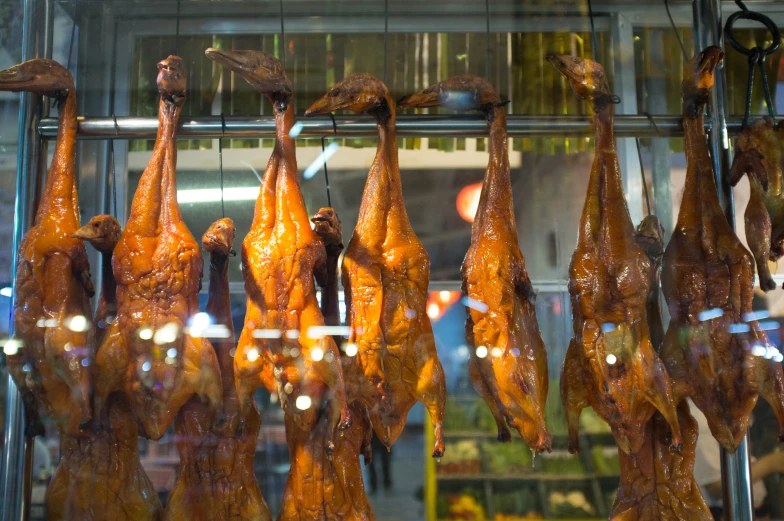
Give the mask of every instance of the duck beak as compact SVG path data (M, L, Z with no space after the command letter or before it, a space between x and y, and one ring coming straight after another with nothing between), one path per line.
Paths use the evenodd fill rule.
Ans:
M237 51L230 51L213 48L209 48L205 51L205 55L211 60L236 72L242 72L246 71L246 65L244 59L244 54Z
M577 73L571 64L572 62L567 56L555 53L548 53L545 58L564 76L571 81L582 82L582 75Z
M435 107L441 104L440 102L437 88L432 87L404 97L397 101L397 105L402 108L422 108Z
M26 72L23 64L17 65L4 70L0 71L0 90L16 92L24 90L32 86L35 76Z
M724 54L718 46L711 46L702 51L696 67L697 71L702 73L711 72L720 64L723 58Z
M320 222L325 222L329 220L329 216L324 212L319 211L321 212L315 213L311 219L311 221L315 223Z
M71 235L71 238L79 239L84 240L93 240L99 237L94 228L88 224L89 225L82 226Z
M329 93L327 93L309 107L304 114L305 117L310 117L329 113L342 108L339 104L333 105L332 100L336 98L330 98Z

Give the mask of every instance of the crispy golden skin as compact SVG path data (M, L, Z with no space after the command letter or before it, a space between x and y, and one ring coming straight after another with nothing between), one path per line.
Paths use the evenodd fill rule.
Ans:
M677 450L682 442L670 379L651 343L646 310L646 303L655 274L650 260L639 244L626 205L613 135L613 97L601 65L591 60L549 53L548 59L567 79L578 97L592 102L595 110L595 156L579 230L578 243L571 263L569 288L572 300L574 336L567 351L561 381L562 399L567 415L570 452L579 452L579 416L582 409L591 405L610 426L620 449L629 454L638 453L645 441L645 426L658 409L673 429L672 448Z
M314 274L323 268L326 258L324 246L311 227L298 179L294 140L289 136L294 120L291 85L280 62L270 55L260 51L233 51L207 49L207 57L239 74L273 103L276 122L276 144L264 175L250 230L242 244L242 265L247 297L247 311L235 358L235 379L241 415L251 406L253 391L262 385L279 397L281 405L294 422L301 421L301 427L307 431L308 412L295 408L297 398L310 399L314 408L320 408L323 401L334 400L338 406L328 408L334 416L330 420L333 428L347 429L351 422L338 349L332 338L309 334L310 328L325 325L316 297ZM328 449L334 449L334 441L329 439Z
M222 218L212 224L202 237L202 245L210 253L209 288L206 312L211 318L212 326L201 334L211 335L221 369L223 401L223 409L216 415L196 398L192 398L181 410L175 420L180 466L177 482L168 499L165 520L218 521L268 521L272 518L260 490L254 471L254 460L260 424L260 416L254 401L241 422L234 378L234 365L231 351L235 347L228 276L229 261L235 236L235 226L230 218ZM242 422L242 431L236 432Z
M113 251L120 239L121 233L121 226L115 217L106 214L93 217L88 223L77 230L72 236L90 243L102 256L101 290L99 300L93 320L96 330L96 345L101 345L110 324L117 315L116 284L112 268L112 259Z
M345 252L343 266L343 284L346 296L351 336L349 340L358 346L359 353L349 361L349 366L355 365L364 378L353 379L347 383L362 389L356 391L370 411L370 417L379 439L389 447L395 442L405 426L408 412L416 401L421 401L429 411L435 430L434 456L442 456L444 448L442 428L445 397L444 372L437 355L432 329L426 308L429 279L429 257L410 225L403 201L397 151L394 103L384 83L368 74L355 72L336 85L304 113L309 116L345 109L373 115L376 120L379 136L378 149L365 186L357 226Z
M402 107L429 107L442 105L456 110L478 110L486 116L490 133L489 160L477 213L472 228L472 241L462 267L463 292L476 303L469 310L466 327L466 338L470 349L469 374L475 388L489 406L497 423L499 441L511 441L510 427L515 428L532 449L538 452L551 451L551 439L546 427L543 414L549 383L546 352L535 315L535 296L518 243L508 157L505 104L494 90L485 80L469 75L460 75L441 82L423 91L401 99L397 104ZM484 346L489 354L481 358L476 355L477 346Z
M125 398L119 393L114 393L109 399L105 418L101 425L80 436L63 435L60 443L61 459L46 493L47 519L54 521L88 520L93 521L157 521L162 518L163 510L157 494L140 463L138 444L138 428Z
M690 414L688 403L682 400L678 407L678 417L684 444L680 452L671 452L672 431L660 413L656 412L644 429L644 444L636 454L631 456L619 450L621 465L621 478L615 502L610 515L610 521L712 521L713 517L693 476L698 429L697 423Z
M747 175L750 183L750 199L744 216L747 241L756 261L761 287L764 291L771 291L776 285L771 275L768 261L776 262L784 253L784 126L781 122L776 126L769 117L763 117L745 128L737 140L735 154L731 171L731 182L733 186L739 182L743 175Z
M784 376L780 364L751 354L754 345L767 346L768 340L755 321L745 322L744 315L752 311L754 269L752 257L738 239L724 215L719 202L713 168L705 138L703 111L713 85L713 70L721 59L721 50L710 46L687 65L684 72L683 93L684 124L686 137L687 177L678 221L665 253L662 278L662 288L670 310L671 320L661 354L673 381L676 399L690 397L707 418L712 434L727 451L734 452L748 428L749 418L760 394L770 403L778 418L780 438L784 433Z
M195 393L207 400L212 410L219 410L222 401L220 372L214 350L206 339L192 336L185 329L189 319L199 311L198 294L201 282L202 260L200 248L182 220L176 197L176 130L185 95L187 73L180 57L171 56L159 63L158 87L161 95L159 107L159 129L151 159L140 179L126 227L114 252L113 268L117 286L118 315L111 325L96 358L95 385L95 409L100 412L112 391L122 391L128 399L132 411L143 427L145 436L159 440L179 410ZM176 357L168 356L169 349L176 350Z
M90 368L94 354L94 329L87 324L83 327L70 327L72 318L79 317L75 325L82 326L91 315L89 299L93 294L86 251L83 242L70 237L79 228L80 220L75 172L76 111L77 107L75 87L70 73L55 61L34 59L0 72L0 91L24 91L55 98L59 102L58 131L55 151L33 225L21 242L18 252L14 307L15 333L22 344L17 352L7 354L8 369L23 397L26 422L25 431L28 436L44 434L38 411L39 405L54 420L61 431L76 435L92 419Z

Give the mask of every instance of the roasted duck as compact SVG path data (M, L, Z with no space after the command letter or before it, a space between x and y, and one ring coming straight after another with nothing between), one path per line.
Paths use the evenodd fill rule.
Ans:
M751 312L754 278L753 259L734 233L723 212L719 202L712 161L709 155L703 122L703 110L713 84L713 74L723 55L719 47L708 47L684 67L683 103L687 173L678 221L664 256L662 286L671 318L661 355L671 377L677 401L689 397L705 415L713 435L727 451L734 452L748 428L749 417L759 393L771 404L779 422L779 437L784 436L784 375L780 364L752 354L751 346L769 346L768 340L755 321L744 323L744 315Z
M670 379L650 340L646 311L646 304L654 274L651 262L637 241L626 203L613 135L614 101L603 68L592 60L549 53L547 58L570 83L577 97L592 102L595 113L595 156L579 230L578 243L571 262L569 288L572 301L574 335L567 352L561 380L563 405L567 413L570 452L579 452L579 415L583 408L590 406L609 424L619 447L627 454L638 453L645 442L645 426L658 409L673 429L672 448L678 450L682 442Z
M328 408L332 412L331 425L347 430L350 422L339 352L331 337L309 334L310 328L325 325L316 297L314 274L325 268L326 255L324 246L311 227L298 179L294 140L289 135L295 119L291 85L280 62L269 54L259 51L231 51L207 49L207 57L240 75L273 103L276 123L276 144L264 175L251 227L242 245L242 266L247 296L247 311L235 358L235 377L241 415L251 406L252 392L261 385L277 394L284 409L307 431L313 426L312 417L325 399L334 399L338 406ZM334 441L329 440L329 449L334 448Z
M191 325L191 333L212 336L221 371L223 396L223 408L217 416L195 397L185 404L175 419L180 466L177 481L168 499L165 520L208 521L212 520L229 521L241 520L268 521L272 518L262 495L254 472L254 460L261 416L253 402L242 422L242 430L237 434L240 416L234 379L232 351L235 345L228 277L229 256L234 254L232 247L235 236L235 227L232 219L224 218L213 223L202 237L203 247L210 253L209 288L206 310L211 322L210 326Z
M366 377L349 382L361 388L356 393L370 410L371 421L380 440L389 447L394 443L404 428L408 412L416 401L421 401L429 411L435 430L434 456L442 456L444 449L442 428L445 400L445 382L443 370L437 355L431 324L426 312L429 277L429 257L410 225L403 200L397 149L394 102L384 84L369 74L354 73L335 85L304 113L309 116L345 109L370 114L376 119L379 136L378 149L365 186L357 226L344 254L343 282L351 331L349 341L358 346L358 355L349 361L348 366L354 366Z
M100 345L110 324L115 318L117 313L116 284L112 268L112 255L121 235L121 227L116 218L110 215L99 215L92 218L88 223L77 230L72 236L90 243L102 256L101 272L101 284L99 300L93 321L97 332L96 345Z
M206 339L191 335L184 329L190 318L199 311L198 294L201 282L202 260L200 248L182 220L176 197L176 133L178 120L185 98L187 72L180 57L171 56L158 64L159 73L157 82L160 94L158 133L150 162L141 177L133 201L130 216L113 255L113 269L117 285L117 317L112 323L96 357L95 380L95 410L100 412L111 392L120 391L128 398L131 409L149 438L159 439L172 422L179 409L195 394L205 398L213 411L219 410L222 402L220 369L212 346Z
M125 397L118 392L109 397L104 417L101 425L77 436L63 435L60 442L61 459L49 485L46 496L47 519L51 521L158 521L164 513L157 493L141 465L138 444L138 428Z
M43 435L44 431L39 418L38 407L42 407L64 433L76 434L91 421L90 395L91 391L90 368L94 354L94 330L88 321L91 314L89 299L94 293L90 277L87 254L83 242L70 236L80 227L80 217L75 172L75 148L77 120L76 92L71 74L56 62L44 59L33 59L0 72L0 91L22 91L53 97L59 103L58 132L55 151L32 228L27 233L19 246L14 305L15 340L5 347L8 369L22 395L25 409L25 431L27 436Z
M515 428L532 449L538 452L551 451L551 441L543 416L549 381L546 352L535 314L535 295L518 242L508 157L505 106L498 94L485 80L469 75L460 75L441 82L429 88L400 100L397 105L404 108L444 106L457 110L478 110L487 118L490 137L490 158L475 219L472 226L472 241L462 266L463 293L478 304L470 306L466 327L466 339L470 349L469 374L475 388L490 408L497 424L499 441L511 441L510 427ZM476 352L478 346L484 346L481 357Z
M766 117L756 121L743 130L736 142L736 149L730 176L731 185L735 186L745 174L749 177L750 189L750 199L745 212L745 224L747 241L756 261L761 287L765 292L775 288L776 284L771 275L768 261L775 262L784 255L784 124L775 125L772 119Z
M689 412L688 401L681 401L677 410L684 446L680 452L671 452L672 430L660 413L656 412L653 417L646 425L642 434L644 442L640 450L631 456L620 450L621 476L619 487L610 517L610 521L710 521L714 519L693 476L698 430L698 425Z

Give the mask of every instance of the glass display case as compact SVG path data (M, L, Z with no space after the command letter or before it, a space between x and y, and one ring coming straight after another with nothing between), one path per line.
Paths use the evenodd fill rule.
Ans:
M75 171L82 225L102 214L114 215L123 231L147 210L132 211L166 139L158 110L173 99L181 112L167 160L176 161L176 197L183 224L197 240L220 218L231 217L237 233L226 270L228 322L237 338L248 326L248 289L256 260L246 249L256 234L265 184L281 160L282 141L295 145L301 199L309 216L329 206L341 217L343 246L369 218L362 205L369 171L378 168L379 115L343 110L305 115L308 108L342 96L333 86L355 73L367 73L384 83L393 102L461 74L483 77L500 98L468 114L435 104L397 108L395 150L407 220L429 259L429 281L418 292L444 374L444 454L431 457L439 431L423 402L400 408L403 426L390 450L378 440L379 428L372 410L366 425L356 416L352 425L370 440L351 456L355 475L341 468L351 429L315 448L294 439L296 409L326 416L304 393L282 409L292 391L256 385L252 391L261 427L248 438L245 423L215 439L243 440L250 462L242 479L229 476L238 503L255 493L245 487L252 478L269 510L238 507L237 518L427 520L605 519L617 514L616 490L638 457L621 448L605 415L588 407L575 421L564 398L564 362L584 311L571 268L596 159L607 152L607 142L597 147L594 122L600 110L592 95L575 96L573 77L560 73L550 52L602 63L614 114L614 140L624 199L633 227L654 214L662 224L664 245L672 238L688 187L687 172L700 140L686 140L681 93L690 58L714 44L725 50L711 90L703 91L706 165L714 169L721 209L744 246L750 249L744 212L759 195L756 176L730 179L734 143L745 127L744 112L756 120L784 106L784 67L779 50L763 57L749 92L749 58L725 41L724 27L731 15L747 8L784 27L784 3L771 0L728 1L508 0L429 2L374 0L5 0L0 7L0 71L34 58L52 58L71 73L76 96ZM0 317L3 354L2 519L147 519L144 514L119 513L127 499L104 496L127 485L128 476L100 468L100 456L60 464L71 442L84 445L98 420L84 420L77 436L43 414L43 430L34 438L25 427L25 405L4 360L25 348L14 325L14 304L26 262L16 253L42 204L66 108L61 89L54 96L0 91ZM512 223L532 291L515 287L530 305L546 354L541 414L548 441L535 451L512 429L511 443L499 443L501 424L477 389L471 361L501 359L501 348L476 344L470 333L477 319L464 267L487 196L483 190L502 142L508 151ZM733 454L718 448L703 416L687 450L698 462L671 484L659 475L656 486L693 490L701 513L722 512L725 520L752 520L756 511L784 520L776 421L777 408L760 399L752 412L724 395L725 406L754 419ZM179 509L190 412L202 402L194 397L154 436L133 405L127 432L138 432L137 485L157 495L150 515L178 519L202 515ZM776 288L764 293L755 277L752 320L768 338L760 357L780 366L780 317L784 317L784 276L772 271ZM345 249L334 331L350 396L355 377L346 358L364 353L354 321ZM285 69L289 84L271 96L249 71L204 54L206 49L263 51ZM777 46L771 29L743 15L733 22L733 40L749 49ZM112 257L88 245L85 250L96 295L89 305L97 309ZM76 485L52 493L52 477L86 464L103 487ZM188 84L171 99L155 78L177 66L161 60L179 55ZM210 304L215 265L207 247L197 292L200 318ZM671 312L657 278L652 303L667 330ZM666 515L641 511L629 519L683 519L696 516L671 505ZM654 444L659 427L650 410L636 434ZM160 359L176 368L182 352L154 339ZM294 120L281 135L281 122L280 92L293 107ZM95 353L83 359L89 381L103 379ZM246 333L256 339L289 338L283 327ZM322 310L327 289L303 271ZM506 138L493 138L492 121L505 114ZM314 511L290 506L296 494L316 501ZM437 376L423 370L400 381L439 380ZM366 317L370 328L411 329ZM221 441L203 456L218 466ZM192 302L184 330L194 331L196 307ZM153 367L135 354L122 363L130 366ZM670 470L683 464L658 455L653 459ZM280 210L299 200L295 192L279 199ZM195 394L220 394L220 379ZM640 379L621 394L646 394ZM675 388L676 398L695 414L698 408ZM415 304L386 302L404 316ZM323 468L343 477L327 486ZM96 391L90 390L87 408L96 408ZM316 362L333 353L317 347ZM485 87L475 87L467 97L476 100ZM311 471L295 469L308 457ZM533 383L527 380L512 384L527 390ZM122 269L115 252L114 277ZM148 341L165 329L150 329ZM304 328L288 340L308 336ZM509 412L499 416L514 425Z

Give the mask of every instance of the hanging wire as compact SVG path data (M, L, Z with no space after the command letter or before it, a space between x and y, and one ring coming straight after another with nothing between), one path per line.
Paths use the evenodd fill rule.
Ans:
M490 24L490 13L489 0L485 0L486 14L486 78L489 81L491 78L491 47Z
M732 14L727 20L724 30L727 41L739 52L748 56L749 68L745 113L742 128L746 127L749 123L751 111L755 67L759 66L767 110L770 117L775 123L775 111L765 68L765 58L777 50L781 42L781 34L777 26L769 17L757 12L750 11L741 0L734 0L741 10ZM771 32L772 42L768 47L762 48L756 46L750 49L738 42L733 33L733 25L738 19L751 20L762 23Z
M109 140L111 162L112 182L112 191L113 211L112 213L116 218L119 214L116 185L117 185L115 162L115 157L114 138ZM112 116L114 123L115 137L117 137L119 133L119 128L116 116L113 112Z
M669 0L664 0L664 4L666 11L668 17L674 33L681 49L684 61L688 61L688 56L685 49L684 45L679 32L675 24L669 8Z
M644 170L643 161L641 151L641 146L639 138L635 138L636 144L640 167L640 171L642 180L643 191L646 203L647 211L647 215L652 215L651 206L647 184L645 175Z
M223 218L225 218L224 187L223 155L223 139L225 135L225 118L223 113L221 113L221 136L218 143L219 161L219 173L220 185L221 207L221 213Z
M176 5L176 21L175 44L175 55L179 57L179 51L180 29L180 13L181 1L177 0Z
M383 81L385 85L387 83L387 79L388 39L388 0L384 0L384 51L383 68L384 66L383 75Z
M279 0L280 23L281 33L281 38L280 51L281 61L285 69L286 63L286 51L285 36L284 17L284 13L283 0Z
M76 24L78 9L79 2L76 0L74 4L74 18L73 16L71 31L69 47L67 61L67 65L66 69L70 71L72 60L73 49L74 45Z
M597 35L595 27L594 17L591 0L587 0L587 4L590 23L591 31L591 39L593 59L597 61L599 60L598 47L598 42Z
M327 206L332 208L330 190L330 185L328 175L328 170L326 157L325 152L325 142L328 136L322 136L321 140L322 156L324 159L324 167L325 181L327 201ZM333 135L337 138L337 131L336 122L333 114L330 111L329 115L331 119L333 127Z

